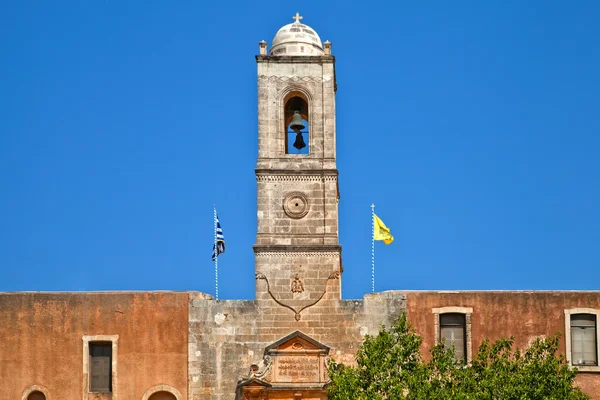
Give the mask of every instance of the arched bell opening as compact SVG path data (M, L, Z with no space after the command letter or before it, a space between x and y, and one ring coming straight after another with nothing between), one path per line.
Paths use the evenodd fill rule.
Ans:
M284 120L285 146L286 154L309 154L309 111L308 102L303 94L298 92L293 92L286 96L284 107Z

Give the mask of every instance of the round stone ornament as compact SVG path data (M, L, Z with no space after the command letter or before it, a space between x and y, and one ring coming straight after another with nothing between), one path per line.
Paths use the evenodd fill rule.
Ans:
M300 192L292 192L287 195L284 200L283 203L284 212L291 218L298 219L302 218L308 214L309 208L309 204L308 199L306 195Z

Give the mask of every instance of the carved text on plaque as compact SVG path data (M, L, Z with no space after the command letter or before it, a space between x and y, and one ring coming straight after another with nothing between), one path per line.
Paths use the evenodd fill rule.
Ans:
M275 380L281 382L320 382L320 371L319 358L314 356L306 356L302 357L294 356L279 356L276 360Z

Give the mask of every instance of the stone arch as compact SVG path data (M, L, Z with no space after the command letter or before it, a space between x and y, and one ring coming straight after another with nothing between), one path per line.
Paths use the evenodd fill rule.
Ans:
M287 86L287 87L280 91L279 95L279 99L280 105L284 105L285 101L286 101L296 93L305 98L306 101L310 104L313 100L313 96L310 90L309 90L303 85L292 84Z
M33 385L25 389L22 395L21 400L28 400L30 395L31 395L37 392L41 393L45 398L45 400L50 400L50 397L48 389L43 386L39 385Z
M178 390L171 386L163 384L161 384L152 387L145 392L141 400L150 400L151 396L158 393L163 392L169 393L174 396L175 400L183 400L182 396Z

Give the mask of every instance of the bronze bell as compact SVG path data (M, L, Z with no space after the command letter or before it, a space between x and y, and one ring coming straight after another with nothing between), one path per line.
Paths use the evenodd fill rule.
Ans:
M303 139L302 133L298 131L297 134L295 142L294 141L293 146L299 150L300 150L307 146L306 145Z
M305 127L302 122L302 117L299 111L295 111L293 117L290 127L294 132L299 133L299 131L305 129Z

